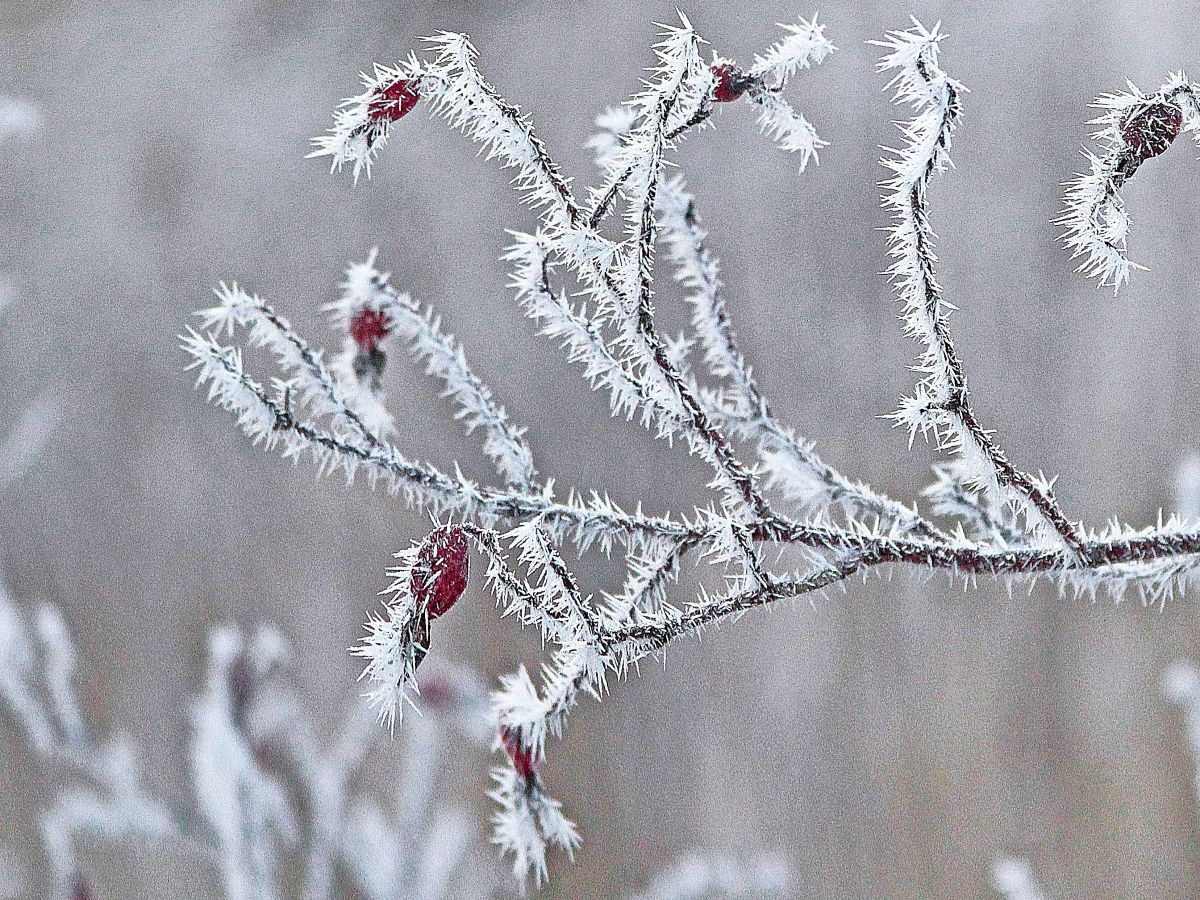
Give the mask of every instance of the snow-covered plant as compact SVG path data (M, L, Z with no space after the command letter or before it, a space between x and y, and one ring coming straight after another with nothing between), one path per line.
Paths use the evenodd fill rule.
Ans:
M888 244L905 333L919 342L918 384L893 417L910 435L931 437L950 457L936 467L925 511L843 474L774 414L739 346L717 260L688 183L668 170L678 143L712 123L721 104L741 99L757 107L763 129L806 164L823 143L787 99L790 76L827 58L833 49L816 20L797 23L748 67L700 53L704 42L686 20L665 31L643 91L598 118L600 133L590 141L602 174L581 197L523 114L490 84L466 35L442 33L424 51L364 76L364 92L344 102L314 152L359 177L411 113L422 108L461 131L506 168L539 221L532 232L516 233L507 255L517 300L541 333L558 343L594 389L608 395L612 412L704 461L712 472L710 499L698 509L651 512L614 503L602 485L560 490L538 468L534 449L434 311L407 295L370 257L349 267L340 298L329 305L343 348L329 363L271 305L236 286L225 287L183 342L212 401L232 411L254 442L378 484L437 517L436 528L397 555L385 603L360 647L369 693L390 724L418 697L417 671L430 652L437 623L465 595L472 556L483 564L485 586L505 614L537 627L552 649L538 674L519 667L493 694L496 746L505 761L495 772L496 842L511 854L517 874L545 878L547 849L574 850L579 836L545 786L541 764L581 695L601 698L608 680L683 637L763 605L813 592L887 566L1028 584L1045 578L1074 593L1140 591L1145 600L1162 601L1196 575L1200 530L1176 518L1140 530L1116 523L1095 531L1066 514L1048 478L1021 470L973 409L963 361L948 327L952 305L938 281L929 200L933 179L947 169L966 90L940 66L941 31L917 23L878 42L896 102L913 108L898 149L887 154L883 204L893 217ZM399 343L437 378L496 468L495 482L478 484L449 462L418 460L393 441L396 431L382 399L385 356ZM691 333L669 340L657 324L656 304L669 297L671 278L655 277L661 247L691 310ZM573 573L567 556L594 550L619 556L628 571L622 584L588 590ZM266 349L279 370L268 382L250 373L241 346L220 340L239 328L248 347ZM668 599L686 558L707 563L698 593L679 603ZM1122 137L1139 155L1158 145L1160 125L1139 128ZM1189 96L1180 81L1163 102L1182 104Z
M93 897L93 888L80 847L93 842L173 842L185 847L220 872L224 895L232 900L256 900L295 895L313 900L343 896L347 885L369 900L491 896L500 883L491 868L472 848L471 828L461 811L439 809L431 782L444 763L444 723L480 747L489 732L486 694L476 677L445 666L422 677L429 715L410 724L407 759L402 763L406 788L393 815L355 785L377 731L371 709L358 704L328 744L321 739L297 695L289 648L275 628L261 626L249 640L229 626L211 632L204 688L192 705L189 761L196 811L182 812L150 791L139 773L137 747L123 734L100 739L85 722L73 685L75 650L58 609L45 604L27 612L5 594L0 584L0 700L34 752L67 779L64 787L41 813L40 824L51 898ZM294 871L287 879L295 893L283 889L282 869Z

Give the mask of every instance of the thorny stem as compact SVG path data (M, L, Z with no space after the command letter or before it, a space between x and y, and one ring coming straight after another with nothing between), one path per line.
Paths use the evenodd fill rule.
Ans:
M641 211L637 247L638 294L636 312L636 328L662 374L678 395L693 429L708 445L718 467L740 492L742 501L757 517L762 518L770 514L770 508L748 472L737 459L727 438L714 426L698 400L669 358L666 347L654 324L652 280L652 263L656 233L655 210L664 152L668 144L665 125L678 98L679 84L659 100L653 125L653 140L649 164L649 182ZM681 72L680 82L687 76Z
M970 574L1001 576L1091 569L1120 563L1151 562L1171 557L1200 555L1200 531L1181 531L1111 539L1080 539L1070 554L1048 546L992 550L968 542L955 547L944 542L882 536L865 536L836 527L798 522L773 514L756 522L750 530L756 542L802 545L818 549L877 553L876 563L903 563ZM278 429L294 432L307 441L388 471L438 492L461 493L462 485L430 466L398 464L390 453L380 453L363 448L297 419L250 382L263 406L271 412ZM478 501L492 514L515 522L539 515L551 523L576 524L595 513L569 505L523 495L478 489ZM682 551L707 542L712 537L701 528L678 520L643 516L612 520L612 529L680 541Z
M927 538L950 540L949 535L905 505L864 485L854 483L824 461L777 420L744 359L720 284L710 268L716 264L705 243L705 233L698 214L695 198L685 194L686 202L682 222L692 263L703 279L702 289L707 296L712 327L702 331L702 340L718 342L720 346L712 348L723 358L736 387L743 397L749 410L749 428L766 438L814 473L828 488L831 500L851 499L856 506L874 513L885 519L899 522L914 533Z
M652 311L643 289L636 325L651 352L655 364L678 395L687 413L687 423L693 432L709 449L716 467L737 487L745 503L760 515L769 511L766 502L754 484L753 479L736 458L727 440L710 422L703 409L669 359L664 345L653 324ZM550 158L543 143L516 107L508 103L475 69L473 73L476 86L500 109L506 118L523 132L534 152L532 164L541 173L553 190L561 212L571 227L585 225L586 220L557 164ZM593 259L589 265L607 291L617 302L617 308L628 308L624 293L612 275L613 267L603 267ZM710 112L711 105L706 100L689 120L670 132L677 136L704 120ZM653 194L658 177L651 180L649 211L653 215ZM660 125L672 107L668 105L660 111ZM641 231L643 244L648 230L644 224ZM660 130L659 153L664 139ZM653 241L653 222L648 231ZM629 179L627 175L618 180L622 184ZM614 184L613 200L619 188Z

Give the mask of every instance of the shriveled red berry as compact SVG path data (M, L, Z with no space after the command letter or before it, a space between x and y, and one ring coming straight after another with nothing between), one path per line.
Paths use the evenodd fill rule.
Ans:
M396 121L409 113L419 100L419 82L414 79L398 79L383 87L371 101L368 107L368 116L373 122L386 121Z
M1120 131L1123 139L1143 161L1164 152L1179 134L1182 124L1182 111L1178 106L1165 100L1153 100L1131 108L1125 115L1120 124Z
M455 604L466 588L469 570L469 548L465 532L459 526L443 526L430 533L421 545L412 574L411 589L418 606L426 611L429 619L434 619L444 614Z
M713 96L715 102L730 102L738 99L746 92L754 80L737 67L729 63L720 63L712 66L712 71L715 81Z
M362 350L370 353L376 350L381 342L389 334L391 327L387 315L384 311L372 309L368 307L362 307L352 314L349 324L349 333L356 345Z
M517 730L505 726L500 729L501 741L506 754L512 762L517 773L527 781L532 778L535 772L535 763L532 750L523 746Z

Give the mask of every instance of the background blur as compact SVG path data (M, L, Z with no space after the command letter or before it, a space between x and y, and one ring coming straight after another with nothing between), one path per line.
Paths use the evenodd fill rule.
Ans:
M701 496L705 471L619 421L517 313L498 257L508 228L530 226L503 175L464 139L420 113L402 123L369 181L356 186L303 155L370 60L392 61L436 29L468 30L494 83L533 117L554 155L585 184L594 174L584 144L594 112L633 91L669 2L638 2L60 2L0 4L0 90L39 102L45 125L29 140L7 145L0 185L0 267L14 272L22 297L3 322L0 415L11 420L48 384L60 388L67 417L38 468L0 499L2 569L15 596L61 603L78 639L92 713L142 739L150 786L184 804L186 720L211 623L278 621L304 660L310 699L331 726L356 690L357 665L344 650L358 639L392 553L424 530L424 516L251 448L229 418L193 392L175 337L220 279L235 279L272 301L313 339L326 340L318 306L333 295L343 265L375 246L398 283L437 306L517 421L529 424L541 470L657 509L686 509ZM1200 655L1200 615L1191 599L1158 609L948 586L895 577L772 610L680 646L599 704L582 703L546 772L585 837L574 867L555 859L547 897L619 897L685 849L785 850L801 897L984 897L996 853L1028 854L1055 898L1200 895L1200 830L1180 715L1156 691L1162 669L1180 655ZM978 410L1024 467L1059 473L1058 492L1069 513L1099 525L1109 514L1146 524L1170 501L1175 464L1199 444L1195 238L1200 224L1195 146L1186 140L1147 166L1125 194L1135 220L1130 256L1151 266L1117 297L1072 274L1052 228L1064 180L1078 169L1088 101L1130 78L1151 89L1172 69L1195 67L1198 2L824 3L819 12L840 52L792 84L790 97L832 144L801 178L794 161L755 133L752 109L733 104L680 154L713 237L744 344L780 415L814 440L830 463L908 499L927 483L931 454L879 419L911 383L912 345L899 337L881 251L878 146L898 139L868 40L917 16L946 21L945 68L971 87L952 172L932 193L943 276ZM397 355L387 385L409 449L484 475L476 444L460 436L433 384ZM538 646L480 597L444 621L437 650L495 675L537 658ZM681 5L718 52L746 62L803 9L775 0ZM39 871L28 814L54 793L55 778L37 773L7 724L0 731L0 835ZM164 860L107 850L108 896L199 896L210 890L197 867L163 887ZM482 759L445 790L486 810ZM660 305L674 305L664 277Z

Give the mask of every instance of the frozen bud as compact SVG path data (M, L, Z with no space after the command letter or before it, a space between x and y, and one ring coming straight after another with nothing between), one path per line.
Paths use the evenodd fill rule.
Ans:
M415 79L398 79L381 87L368 105L368 117L372 122L395 121L408 114L419 101L419 82Z
M750 87L754 83L755 79L731 63L719 62L712 65L712 72L714 79L713 100L717 102L731 102L741 97Z
M1178 106L1164 99L1153 99L1130 108L1120 122L1120 132L1123 139L1142 161L1163 153L1171 144L1179 133L1182 125L1182 111Z
M524 780L528 781L535 775L535 763L532 750L523 745L518 730L503 725L500 730L501 741L506 754L512 762L515 770Z
M420 79L408 77L403 68L392 69L377 65L373 75L364 78L367 89L363 94L347 100L335 114L333 126L330 133L314 139L315 148L310 157L328 156L332 158L332 167L335 171L349 162L353 167L355 179L364 171L369 175L374 154L387 137L392 124L410 112L420 99Z
M465 532L459 526L443 526L430 533L421 545L411 577L411 590L419 609L425 609L429 619L438 618L450 609L462 595L466 587L469 569L469 549Z

